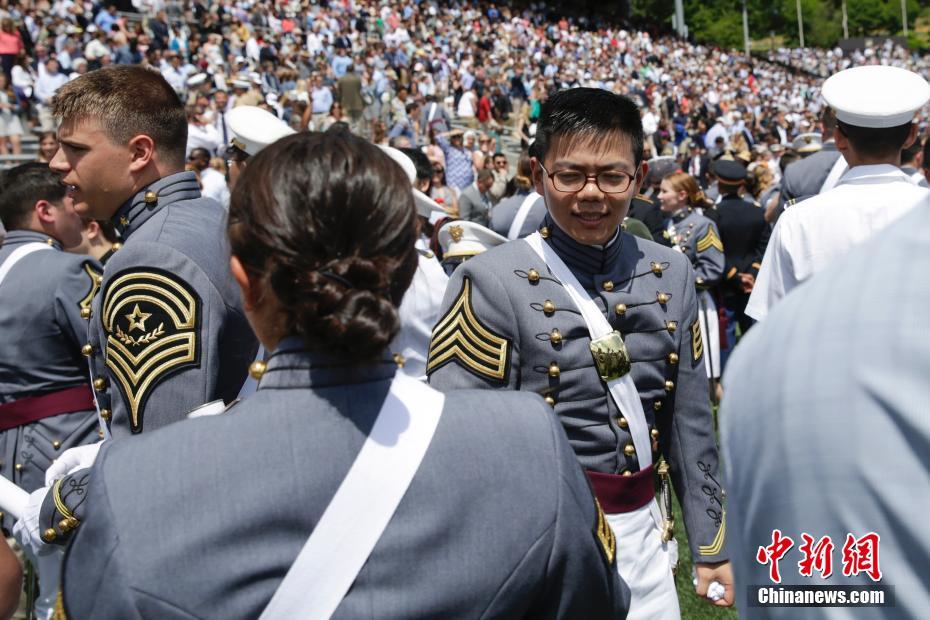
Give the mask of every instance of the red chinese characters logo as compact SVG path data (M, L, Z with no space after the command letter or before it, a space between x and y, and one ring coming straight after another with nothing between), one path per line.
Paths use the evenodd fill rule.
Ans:
M800 576L813 577L813 571L817 570L822 578L827 578L833 573L832 556L834 545L830 537L826 536L822 538L815 543L813 537L806 533L802 533L802 543L799 549L803 556L802 560L798 563Z
M876 582L881 580L882 576L879 563L879 548L880 538L878 534L871 532L857 539L852 534L848 534L842 550L843 562L842 571L844 576L850 577L864 573Z
M772 535L772 543L767 546L758 548L756 559L761 565L770 564L769 570L771 582L780 583L781 579L779 568L779 562L784 556L794 545L794 541L789 537L783 536L781 530L775 529Z

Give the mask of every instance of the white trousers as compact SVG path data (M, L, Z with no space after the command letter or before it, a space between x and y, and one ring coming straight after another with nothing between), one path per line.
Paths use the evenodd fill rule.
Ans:
M617 545L617 568L620 575L631 591L631 602L627 620L680 620L680 610L671 566L677 555L675 539L664 544L651 509L659 510L654 499L651 504L629 513L606 515L607 520L616 537Z
M721 373L719 324L716 304L709 291L698 291L698 314L702 335L702 340L704 348L704 359L708 378L719 378Z

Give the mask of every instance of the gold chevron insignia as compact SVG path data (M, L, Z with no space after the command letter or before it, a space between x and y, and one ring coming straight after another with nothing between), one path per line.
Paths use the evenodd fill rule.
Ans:
M94 269L89 263L85 263L82 267L89 278L91 283L91 287L85 297L81 299L78 305L81 310L90 310L93 300L99 289L102 274Z
M142 432L144 406L153 389L160 381L185 368L198 366L199 362L199 344L200 300L190 285L173 274L155 269L130 269L116 274L107 284L102 307L103 327L107 334L106 351L106 364L126 402L132 433Z
M709 225L705 234L697 243L696 248L698 253L703 252L712 247L716 248L720 252L724 251L723 245L713 225Z
M616 553L616 538L596 497L595 501L597 512L597 518L594 531L596 537L601 546L608 564L613 566Z
M492 332L475 315L471 300L471 280L465 277L459 296L433 330L428 358L427 373L431 373L447 363L456 362L467 370L480 377L505 382L509 367L510 341Z
M695 320L692 324L690 328L692 343L692 349L693 359L695 362L699 360L703 353L703 347L702 334L699 320Z
M725 539L726 531L726 527L725 514L724 514L716 535L711 544L704 546L699 546L698 551L701 556L711 556L719 554L722 550Z

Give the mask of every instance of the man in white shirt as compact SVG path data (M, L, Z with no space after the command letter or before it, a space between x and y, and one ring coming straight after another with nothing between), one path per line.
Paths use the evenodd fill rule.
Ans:
M57 60L53 58L48 60L45 66L45 71L41 72L35 84L34 94L39 103L38 109L39 115L39 120L43 131L52 131L55 127L54 120L48 111L47 104L48 102L58 89L68 81L68 77L64 74L59 72L59 64Z
M313 129L318 131L323 122L329 114L333 104L334 100L331 88L324 86L322 76L318 74L313 77L313 86L310 94L311 98L311 105Z
M230 194L225 177L222 173L210 167L210 152L201 146L192 150L188 158L189 163L197 170L202 188L202 195L214 199L228 209L229 205Z
M920 203L930 203L930 190L920 187L900 169L900 151L914 143L918 127L913 122L914 114L930 100L930 84L917 74L900 68L873 65L854 68L837 73L824 83L821 95L836 112L837 125L834 131L836 145L850 167L836 187L786 210L776 224L746 309L746 315L761 321L776 303L789 292L856 244L866 239Z

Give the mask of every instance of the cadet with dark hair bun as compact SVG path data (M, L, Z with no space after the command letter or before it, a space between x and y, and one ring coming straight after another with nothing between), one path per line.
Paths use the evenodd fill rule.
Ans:
M444 396L399 372L386 348L399 326L397 308L417 265L414 203L408 179L382 150L346 132L304 133L280 140L253 157L233 193L228 227L232 273L240 285L249 321L270 355L255 393L222 415L179 423L126 442L104 442L90 476L87 518L76 533L64 567L63 601L70 618L188 617L217 618L280 618L329 617L302 562L306 556L347 580L332 606L334 618L486 617L624 618L628 593L614 571L616 544L558 423L538 395L465 391ZM432 419L435 425L405 478L388 462L386 484L348 495L372 444L392 455L413 456L408 433ZM398 499L380 527L348 528L381 508L387 494ZM331 557L312 545L335 528L343 534ZM297 610L275 606L298 575ZM401 413L403 425L387 438L380 432L382 420ZM370 544L358 557L359 541L374 532ZM362 558L352 569L343 569L349 556ZM154 481L140 494L138 480Z

